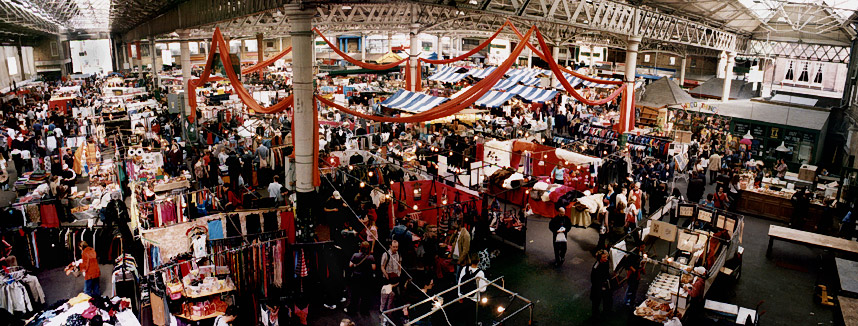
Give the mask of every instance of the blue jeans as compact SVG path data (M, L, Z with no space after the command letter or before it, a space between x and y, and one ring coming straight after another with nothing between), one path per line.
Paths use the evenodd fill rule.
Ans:
M84 287L84 293L92 297L96 297L101 295L100 290L99 278L97 278L93 279L85 280Z

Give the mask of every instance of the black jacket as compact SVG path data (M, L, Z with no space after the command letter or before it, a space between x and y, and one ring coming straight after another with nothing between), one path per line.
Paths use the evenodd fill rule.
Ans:
M571 219L567 216L563 215L564 216L558 215L550 220L549 224L549 228L552 233L552 238L562 226L567 230L564 232L564 237L568 233L572 225Z

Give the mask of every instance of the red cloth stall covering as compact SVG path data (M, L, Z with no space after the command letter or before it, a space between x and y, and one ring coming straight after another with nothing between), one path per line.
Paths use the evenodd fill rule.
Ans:
M513 145L513 151L510 162L512 167L515 168L519 165L524 152L525 151L530 151L533 165L532 172L534 176L551 176L551 171L558 165L566 163L556 156L555 152L556 148L550 146L528 142L526 141L516 140ZM539 164L540 162L544 162L544 164Z
M500 186L496 185L490 183L486 193L493 196L515 205L522 206L527 203L528 193L529 187L521 187L513 189L507 189Z
M67 114L67 110L68 102L74 100L74 98L72 97L61 97L63 98L59 98L51 99L49 102L49 110L54 111L60 111L64 113L62 114Z
M394 198L405 201L406 206L403 211L397 201L392 215L398 218L403 218L410 214L415 212L414 205L418 205L418 210L421 214L421 220L430 225L437 225L439 210L430 208L434 207L443 206L442 202L445 188L446 190L448 205L455 203L458 192L458 202L465 203L476 199L475 206L481 214L482 204L479 197L447 185L430 180L421 180L419 181L406 181L401 188L399 181L395 183L391 186ZM414 199L414 188L419 184L422 193L420 201ZM437 200L434 206L429 206L429 197L435 195ZM432 192L432 183L435 183L434 195ZM404 199L401 193L404 187Z
M555 208L555 202L544 202L540 200L528 197L528 204L533 212L534 213L546 217L550 218L556 216L559 212Z

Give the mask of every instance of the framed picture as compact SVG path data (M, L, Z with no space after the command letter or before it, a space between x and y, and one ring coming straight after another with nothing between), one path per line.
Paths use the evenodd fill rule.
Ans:
M678 215L679 217L692 218L696 215L695 214L697 206L692 204L680 204L678 207Z
M697 219L703 221L711 223L713 214L711 211L700 209L699 211L698 209Z

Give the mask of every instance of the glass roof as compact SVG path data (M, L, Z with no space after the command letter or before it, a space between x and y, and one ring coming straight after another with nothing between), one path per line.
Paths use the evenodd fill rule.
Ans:
M848 19L858 10L858 0L739 0L737 1L747 8L757 16L761 21L766 22L774 16L777 11L785 5L810 5L817 4L832 11L832 14L837 15L839 20Z
M69 0L75 2L80 10L79 14L71 19L69 28L74 29L108 29L110 25L111 0Z

